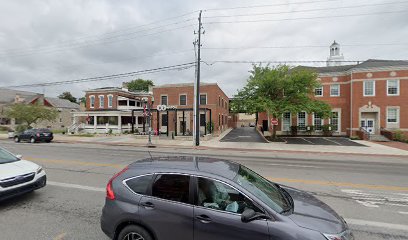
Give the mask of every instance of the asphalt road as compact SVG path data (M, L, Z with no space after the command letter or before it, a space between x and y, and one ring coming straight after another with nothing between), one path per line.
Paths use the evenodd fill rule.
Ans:
M105 197L105 186L109 178L129 163L150 156L192 154L217 156L241 162L265 176L277 182L311 192L331 206L348 221L357 239L408 239L408 158L400 158L344 155L279 153L211 150L192 150L169 148L154 149L150 154L146 148L140 148L121 146L107 146L87 144L30 144L26 143L16 144L9 141L0 141L0 145L17 154L22 154L24 158L42 165L46 170L49 180L48 187L27 195L0 203L0 239L103 239L107 239L99 228L99 220Z
M233 129L220 140L220 141L225 142L256 142L265 143L266 141L260 135L256 130L254 127L242 127L238 128Z

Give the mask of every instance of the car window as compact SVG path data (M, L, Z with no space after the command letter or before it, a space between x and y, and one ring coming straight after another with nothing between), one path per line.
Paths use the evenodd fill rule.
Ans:
M138 194L145 195L146 195L148 187L153 177L153 175L144 175L146 176L142 176L130 179L126 181L126 185L134 192Z
M257 212L261 212L250 200L241 193L235 189L225 184L218 181L213 180L204 178L198 178L198 198L197 205L200 206L213 209L240 214L246 210L244 209L250 208Z
M276 185L247 168L241 165L238 173L234 180L236 182L271 208L278 212L279 212L290 207L289 203L281 192Z
M8 163L18 161L19 159L14 156L3 149L0 148L0 164Z
M185 175L167 174L161 174L157 175L152 186L152 196L168 200L180 202L185 203L189 203L189 188L190 176Z
M34 132L31 130L27 130L22 133L27 134Z

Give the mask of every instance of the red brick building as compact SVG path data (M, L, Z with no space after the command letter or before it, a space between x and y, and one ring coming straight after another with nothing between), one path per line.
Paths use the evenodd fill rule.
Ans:
M299 131L303 131L309 126L314 126L316 134L320 133L324 124L329 124L333 125L334 135L342 135L353 136L361 134L361 132L368 132L373 135L379 135L385 130L393 131L398 130L404 131L408 136L408 61L368 60L357 65L318 67L305 67L318 73L318 79L321 83L321 87L315 90L314 97L329 103L332 107L333 117L330 119L322 119L313 113L309 114L305 112L297 113L285 113L280 120L277 129L279 134L289 134L291 126L297 126ZM260 114L258 124L263 124L270 129L270 118L264 113Z
M194 91L194 85L191 83L185 83L183 84L169 84L153 87L154 104L153 109L157 110L161 106L166 106L166 110L153 113L153 128L158 129L163 133L175 133L175 135L190 135L193 131L193 121ZM203 134L208 134L210 129L208 127L209 123L212 122L214 129L214 133L218 134L228 128L229 104L229 98L216 83L202 83L200 87L200 132Z

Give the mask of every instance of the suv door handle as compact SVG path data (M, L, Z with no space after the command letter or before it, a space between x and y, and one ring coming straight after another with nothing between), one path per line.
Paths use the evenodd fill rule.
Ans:
M145 202L140 204L141 206L146 208L147 209L153 209L154 208L154 204L150 202Z
M212 221L211 218L206 215L199 215L195 217L197 218L195 219L197 219L203 223L210 223Z

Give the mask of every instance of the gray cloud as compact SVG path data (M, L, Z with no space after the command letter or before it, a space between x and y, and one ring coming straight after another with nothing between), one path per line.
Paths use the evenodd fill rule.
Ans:
M0 2L0 86L67 80L134 71L194 61L193 43L198 13L139 29L138 26L200 9L220 8L271 3L265 0L255 2L246 0L208 1L145 1L123 0L119 1L99 0L62 0L58 1L40 0L25 1L21 0L9 0ZM220 47L293 46L322 45L327 47L309 48L239 49L203 50L202 54L203 60L210 63L216 60L325 60L328 54L328 46L335 39L342 44L405 43L408 38L408 14L381 14L383 15L301 20L281 20L284 19L359 14L388 11L408 10L408 4L399 4L345 9L341 7L356 5L386 3L382 0L368 1L337 0L325 3L303 4L258 8L215 11L205 11L202 16L207 17L219 15L246 14L295 11L291 13L233 18L204 18L204 26L206 33L203 37L203 48ZM251 64L232 64L219 63L209 66L202 64L202 82L218 82L230 97L245 84ZM407 45L368 46L342 46L346 60L364 60L369 58L402 59L407 58ZM78 97L84 95L83 90L104 86L118 86L128 78L106 81L38 88L24 89L55 96L64 91L71 91ZM154 81L156 84L190 82L194 81L194 68L183 71L172 71L140 76ZM214 21L260 20L263 19L274 19L279 21L231 24L209 24ZM190 18L195 20L140 33L140 29L147 29ZM330 7L339 8L334 10L303 12L296 11ZM98 38L115 36L119 34L124 34L117 38L105 39L103 45ZM274 3L295 3L290 0L282 0ZM163 31L159 34L143 35ZM181 29L172 28L187 26Z

